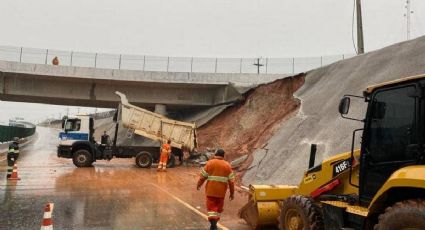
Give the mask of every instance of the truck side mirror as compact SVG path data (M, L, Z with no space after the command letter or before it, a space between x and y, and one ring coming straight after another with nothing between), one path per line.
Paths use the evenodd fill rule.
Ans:
M113 117L113 121L116 122L118 121L118 109L116 109Z
M343 97L340 102L339 105L339 113L341 113L343 115L349 114L348 113L350 106L350 98L348 97Z

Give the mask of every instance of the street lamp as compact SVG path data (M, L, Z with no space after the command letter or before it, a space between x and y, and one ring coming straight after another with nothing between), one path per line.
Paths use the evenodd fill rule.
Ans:
M263 66L264 66L264 65L260 63L260 59L262 58L257 58L253 65L257 66L257 74L261 73L260 72L260 67Z

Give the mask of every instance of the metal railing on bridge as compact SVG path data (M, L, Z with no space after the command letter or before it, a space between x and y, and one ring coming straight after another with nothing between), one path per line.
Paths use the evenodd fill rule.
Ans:
M152 71L173 72L192 72L215 73L257 73L258 69L257 65L259 60L260 68L260 73L267 74L291 74L303 72L330 64L334 62L355 56L355 54L345 54L329 56L311 57L269 58L211 58L189 57L170 57L148 56L78 52L46 49L20 47L0 46L0 60L39 64L52 64L53 57L58 57L59 61L59 65L69 66L88 67L114 69Z

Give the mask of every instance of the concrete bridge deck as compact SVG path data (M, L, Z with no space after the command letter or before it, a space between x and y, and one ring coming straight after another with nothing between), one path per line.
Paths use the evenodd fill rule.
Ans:
M147 108L152 108L158 104L165 105L169 108L204 108L232 102L238 99L242 91L260 84L270 82L287 76L282 74L267 75L263 74L249 74L197 73L151 72L132 70L102 69L96 68L65 66L56 66L40 64L33 64L5 61L0 61L0 100L43 103L65 105L115 108L120 99L113 93L118 90L125 93L133 104Z

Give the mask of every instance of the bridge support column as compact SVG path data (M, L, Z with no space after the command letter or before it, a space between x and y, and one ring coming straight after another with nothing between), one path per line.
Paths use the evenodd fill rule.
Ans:
M161 104L157 104L156 103L154 112L162 115L165 116L167 115L166 106L166 105Z

